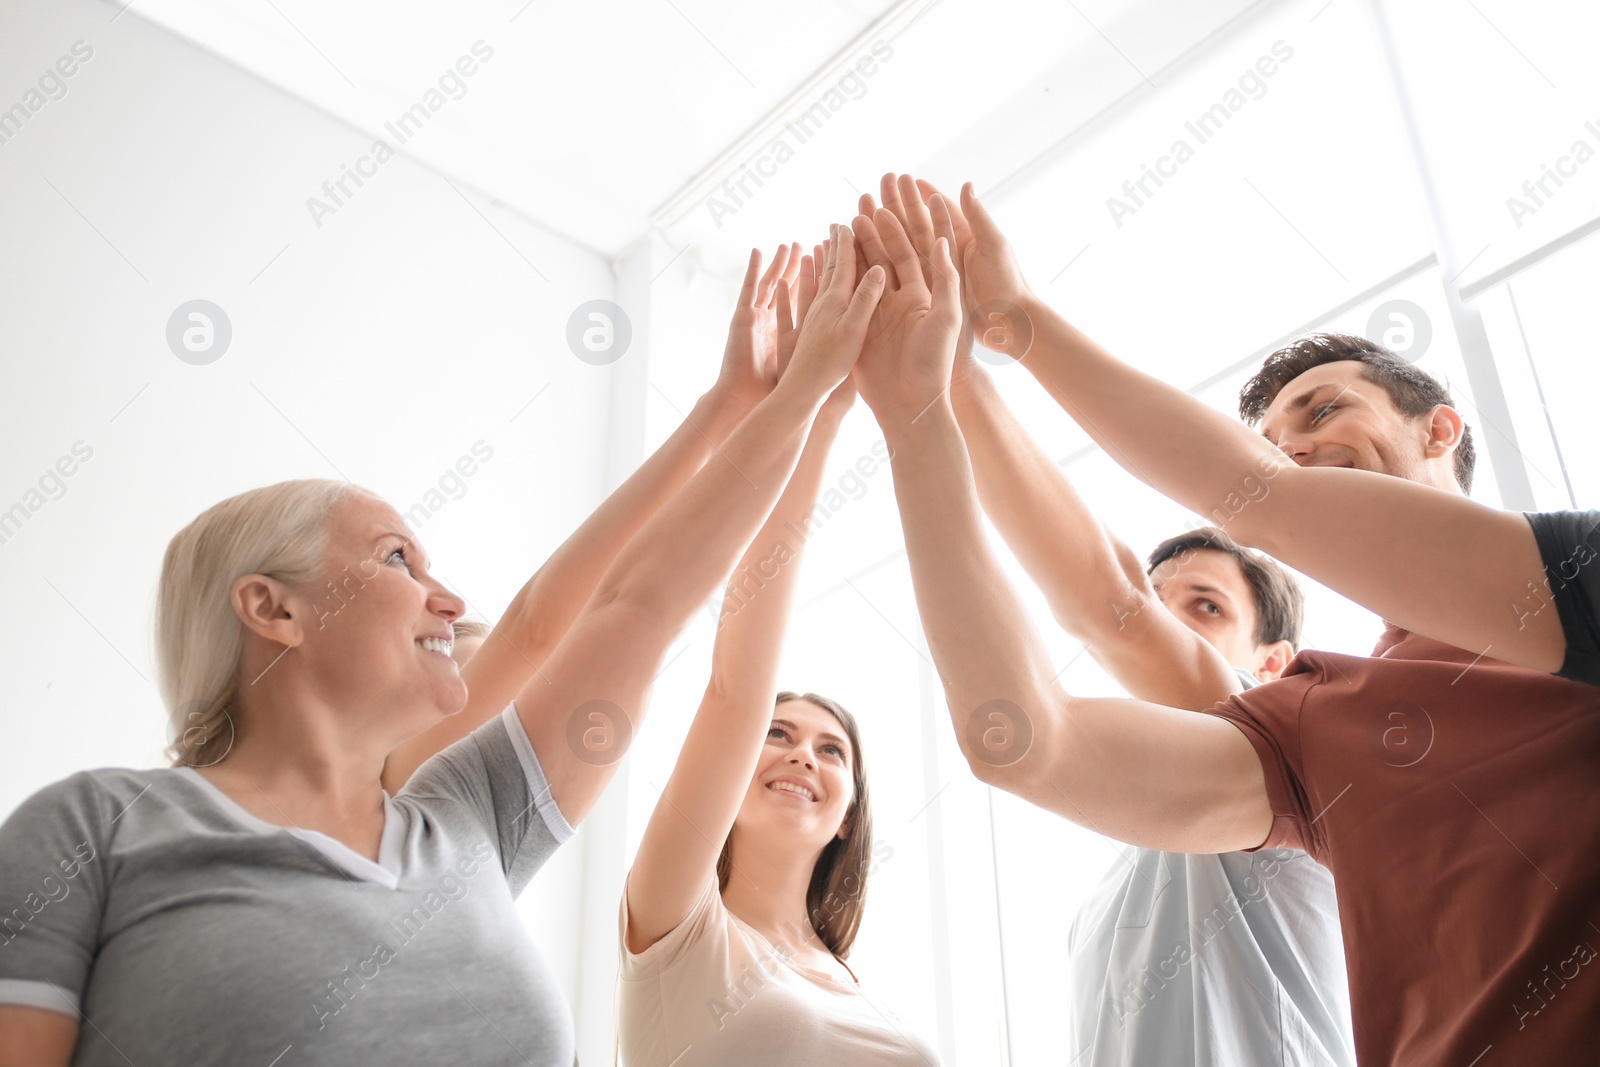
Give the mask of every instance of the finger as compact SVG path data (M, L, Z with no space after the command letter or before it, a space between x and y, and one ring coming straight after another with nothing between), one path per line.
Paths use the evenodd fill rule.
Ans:
M857 269L857 247L850 227L839 224L837 233L840 244L838 273L835 282L843 291L851 291L862 273Z
M1004 241L999 228L976 195L972 183L968 182L962 187L961 198L961 213L964 217L973 238L987 244Z
M788 247L789 257L783 275L783 282L792 288L795 283L801 268L802 256L801 247L798 242L794 242Z
M892 212L898 217L902 216L903 210L897 180L898 176L892 172L884 175L880 181L880 194L883 208Z
M871 194L862 194L858 202L858 214L865 215L871 217L876 209L876 205Z
M815 262L811 256L803 257L802 267L798 280L798 303L795 325L797 329L803 324L817 293Z
M924 258L931 257L936 236L928 208L919 193L913 178L908 175L901 175L898 182L898 189L903 207L903 211L897 212L917 253Z
M837 226L830 225L828 240L824 246L818 246L823 255L823 264L822 273L819 279L819 293L828 291L833 283L837 248L836 235Z
M916 250L894 214L887 210L881 209L873 220L896 273L899 290L920 286L925 290L927 285Z
M785 283L777 286L775 296L775 309L777 324L780 335L793 332L799 324L793 318L789 295L789 286Z
M863 248L866 260L869 266L875 265L880 266L885 270L887 284L892 288L895 283L893 266L878 230L870 216L858 216L852 223L853 230L857 237L859 245Z
M773 261L761 278L755 294L755 307L766 308L771 306L775 287L778 281L783 276L790 252L789 245L781 245L777 250Z
M947 238L941 237L936 240L932 263L932 282L931 287L935 311L950 307L956 316L960 317L960 277L952 258L952 246Z
M739 307L753 306L761 261L760 249L752 249L749 262L739 297Z
M934 194L930 207L930 215L938 238L947 241L952 262L956 265L959 279L964 279L964 262L959 262L964 246L957 236L950 203L945 197L939 194Z
M850 303L840 321L841 330L858 345L864 337L868 322L885 289L887 275L881 266L873 266L867 272L856 287Z
M918 178L918 188L932 211L932 199L937 198L942 199L950 216L955 239L952 246L955 257L959 259L961 251L970 242L972 235L966 219L956 199L943 194L930 183Z

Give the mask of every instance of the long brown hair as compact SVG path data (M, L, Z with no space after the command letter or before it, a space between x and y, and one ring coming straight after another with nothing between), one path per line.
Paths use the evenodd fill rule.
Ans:
M855 940L863 913L872 849L872 830L868 790L859 731L855 718L840 703L817 694L785 691L776 695L775 708L791 700L805 700L830 712L842 726L850 743L854 796L844 819L845 836L831 838L815 864L807 894L807 910L813 930L836 957L846 959ZM731 836L725 840L717 864L719 890L725 890L731 873Z

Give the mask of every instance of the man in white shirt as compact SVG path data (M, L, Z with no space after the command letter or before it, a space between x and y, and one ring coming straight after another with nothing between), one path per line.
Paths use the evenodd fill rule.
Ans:
M1079 1067L1218 1067L1241 1064L1316 1067L1354 1064L1347 978L1331 874L1302 851L1283 849L1192 856L1130 846L1081 908L1070 938L1072 1044L1067 1062ZM1281 567L1208 526L1169 539L1156 548L1145 566L1091 514L1056 465L1016 421L965 342L957 355L950 398L971 458L981 504L1047 598L1054 616L1134 697L1177 707L1206 707L1248 687L1278 678L1298 648L1303 607L1300 590Z

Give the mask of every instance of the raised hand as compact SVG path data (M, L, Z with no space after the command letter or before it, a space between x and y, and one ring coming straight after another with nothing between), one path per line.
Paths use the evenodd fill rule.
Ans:
M920 250L894 213L881 207L871 216L859 215L853 224L868 263L885 270L891 284L874 314L861 357L852 373L862 397L881 420L898 415L915 418L943 394L948 387L961 320L959 277L952 262L950 241L934 235L926 207L917 197L909 228L924 244Z
M784 382L794 379L805 387L831 391L847 377L861 352L868 325L886 285L886 269L873 265L857 282L855 241L849 227L834 225L831 230L814 298L804 312L788 365L783 374Z
M777 292L794 284L803 267L800 246L796 243L779 247L770 266L764 274L760 273L762 258L759 250L753 250L731 323L716 388L727 398L750 407L768 394L781 376L782 368L778 347Z
M1022 310L1033 297L1010 245L975 194L971 183L964 184L959 205L924 180L901 176L896 184L885 176L886 206L903 217L901 205L917 199L925 205L935 233L952 241L962 278L963 304L978 343L996 353L1023 359L1032 343L1033 327ZM955 371L959 379L964 369L959 362ZM887 195L892 188L895 194L892 204Z

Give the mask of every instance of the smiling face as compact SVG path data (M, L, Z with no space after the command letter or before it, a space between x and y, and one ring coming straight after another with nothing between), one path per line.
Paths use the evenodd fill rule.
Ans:
M357 493L333 509L324 556L324 583L296 591L310 603L309 617L303 625L304 640L294 651L299 669L310 671L333 703L353 709L370 709L398 734L408 737L463 707L467 691L452 654L452 620L462 614L464 603L429 574L427 556L391 506L373 497Z
M805 699L794 699L778 704L752 780L735 823L737 831L793 842L793 847L818 855L832 838L845 835L845 820L854 798L853 751L842 724L827 710Z
M1433 416L1406 417L1383 388L1364 378L1362 363L1352 360L1341 360L1310 368L1284 386L1267 408L1261 422L1261 433L1300 466L1339 466L1371 471L1448 488L1454 486L1449 447L1442 443Z

